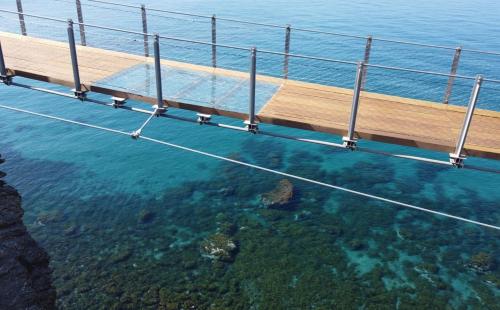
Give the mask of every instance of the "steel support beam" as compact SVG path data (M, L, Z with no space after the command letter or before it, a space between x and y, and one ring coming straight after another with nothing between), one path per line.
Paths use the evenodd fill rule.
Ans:
M468 132L470 127L474 112L479 96L481 86L483 81L483 77L479 74L476 78L471 94L464 121L456 146L454 153L450 153L450 162L455 166L460 168L463 167L463 161L465 160L465 156L463 152Z
M74 87L73 91L75 96L82 100L85 98L85 91L82 91L79 70L76 46L74 35L74 24L72 20L68 18L68 27L67 27L69 47L70 49L70 54L72 66L74 81Z
M457 72L462 49L461 47L457 47L455 51L454 57L452 63L450 75L449 77L447 86L443 102L444 104L448 104L450 99L454 82Z
M213 15L211 19L211 32L212 52L212 67L215 68L217 67L217 49L216 44L217 40L216 33L216 15Z
M373 42L373 38L372 36L368 36L366 41L364 57L364 64L368 64L370 59L372 43ZM362 91L363 90L365 89L367 73L368 66L364 66L363 71L363 77L361 87Z
M256 133L258 129L258 125L255 121L255 111L256 89L256 68L257 50L255 47L251 49L250 60L250 69L249 92L249 120L245 121L246 127L249 132Z
M286 26L285 40L285 44L284 53L285 53L284 60L284 68L283 73L284 79L288 79L289 67L289 58L290 48L291 30L291 26L289 25Z
M161 69L160 54L160 50L159 35L155 33L154 38L154 54L155 74L156 80L157 102L157 107L158 113L162 113L166 111L166 108L164 107L162 89L162 79L161 75L162 71Z
M343 137L344 147L354 150L356 147L357 140L355 137L355 128L360 97L362 83L365 66L364 62L359 62L357 68L356 78L353 92L353 96L351 112L349 123L347 136Z
M25 22L25 18L24 17L22 4L21 0L16 0L17 7L20 26L21 32L22 35L26 36L27 34Z
M82 46L86 46L86 39L85 28L82 11L81 2L80 0L76 0L77 18L78 16L79 26L80 36L81 44Z
M144 33L143 37L144 45L144 53L145 57L149 57L149 36L147 35L148 31L147 22L147 17L146 8L144 4L141 5L142 26L142 32Z

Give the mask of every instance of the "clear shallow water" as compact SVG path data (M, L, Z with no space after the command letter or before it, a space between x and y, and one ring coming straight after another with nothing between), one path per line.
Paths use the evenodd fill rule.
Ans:
M280 178L169 148L7 111L0 109L1 153L8 160L1 168L8 173L7 180L19 189L24 198L25 220L32 234L51 254L60 306L66 308L128 307L133 308L195 304L199 307L277 309L281 308L388 307L415 308L450 307L496 308L499 303L499 269L481 274L468 267L471 257L483 252L498 258L499 236L497 232L293 181L297 198L289 210L274 210L261 207L259 196L273 189ZM342 152L322 147L233 132L171 120L155 120L145 130L146 135L226 156L234 156L251 162L335 184L498 225L500 221L498 188L500 179L497 175L448 169L361 153ZM298 26L320 28L452 45L462 41L465 46L500 51L500 45L492 29L498 28L494 2L483 1L472 6L466 2L440 3L425 1L417 6L397 1L370 3L272 2L215 2L188 1L181 4L149 2L153 6L228 16L272 22L283 21ZM1 85L0 103L128 131L135 130L145 120L145 116ZM215 263L201 255L200 244L229 221L238 227L232 238L238 243L239 251L233 263ZM45 10L45 15L67 17L64 3L25 1L25 12ZM443 154L362 141L368 146L390 151L444 158ZM277 49L281 46L282 36L262 30L253 40ZM267 126L269 130L308 137L333 140L337 137ZM190 33L194 39L205 35L192 25L185 28L166 28L177 35ZM115 18L105 21L110 25L125 27L135 21ZM467 159L472 164L499 167L498 163L479 159ZM234 44L249 44L244 34L228 38ZM321 46L311 51L334 57L332 52ZM144 209L154 215L150 221L142 222ZM194 117L192 112L171 110L173 114ZM345 42L344 55L356 58ZM226 123L240 125L240 121L217 118ZM394 88L404 94L405 88L394 82ZM394 52L391 59L404 61ZM236 65L235 57L227 61Z

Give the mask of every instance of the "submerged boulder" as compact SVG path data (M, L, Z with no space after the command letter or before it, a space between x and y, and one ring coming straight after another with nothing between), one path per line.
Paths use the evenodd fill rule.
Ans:
M273 190L262 195L262 202L266 208L284 208L293 200L294 192L294 187L292 183L287 179L282 179L278 184Z
M225 234L221 233L217 233L212 235L206 239L202 242L201 247L202 255L211 259L224 262L233 262L238 249L236 242L232 238Z
M480 273L485 273L491 271L493 271L495 267L495 260L493 256L487 253L481 252L471 257L467 265L467 266Z
M152 222L156 215L153 211L147 209L143 209L139 212L138 217L138 222L142 224L146 224Z

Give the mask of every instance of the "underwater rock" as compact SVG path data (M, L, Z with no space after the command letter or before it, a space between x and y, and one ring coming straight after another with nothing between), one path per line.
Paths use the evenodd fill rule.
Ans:
M282 179L278 184L276 188L271 191L266 193L262 195L262 203L268 208L284 208L287 204L291 202L293 198L294 188L293 184L287 179Z
M431 274L436 274L439 272L439 268L438 265L429 263L423 263L419 265L416 268L421 271L424 272Z
M18 192L12 187L7 185L2 181L0 185L0 303L0 309L55 309L56 292L52 284L52 271L49 265L49 255L36 242L29 234L22 220L24 212L21 206L21 198ZM0 159L1 164L4 159ZM5 173L1 173L2 178Z
M219 225L218 230L221 233L228 236L233 236L236 232L238 228L235 224L228 222L224 222Z
M139 212L138 219L139 223L144 224L152 222L156 214L150 210L144 209L143 209Z
M350 242L349 241L349 245L352 250L356 251L360 250L364 248L364 244L358 239L355 239Z
M237 232L238 228L236 224L232 223L230 219L223 213L219 213L216 215L217 231L218 232L228 236L232 236Z
M228 197L232 196L235 192L235 191L234 187L228 186L230 187L225 187L219 190L218 193L220 194L224 197Z
M236 254L238 250L236 243L228 236L224 234L220 233L216 233L208 238L202 242L201 247L202 255L211 259L220 261L225 262L233 262Z
M37 217L37 222L44 225L47 224L51 224L60 222L64 220L64 214L62 210L51 210L49 211L42 211Z
M64 235L69 236L77 235L79 231L79 226L75 224L70 224L66 226L65 225L64 232L63 230Z
M467 266L479 273L484 273L495 270L495 261L493 256L487 253L481 252L471 257Z
M127 260L131 257L133 253L132 249L128 248L124 248L120 249L111 256L110 259L112 263L118 263L123 262Z
M493 274L488 274L484 276L484 280L486 283L495 287L498 289L500 289L500 278Z

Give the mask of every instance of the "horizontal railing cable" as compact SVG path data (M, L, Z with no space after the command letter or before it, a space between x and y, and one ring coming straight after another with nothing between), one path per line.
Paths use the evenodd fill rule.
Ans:
M126 4L124 3L120 3L109 1L92 0L88 0L89 2L93 2L107 4L117 6L127 7L132 8L141 8L141 6L137 5Z
M8 13L13 14L19 15L19 14L30 17L47 20L60 22L67 23L68 20L66 19L62 19L44 16L39 15L31 14L15 11L0 9L0 12Z
M289 57L338 63L345 64L356 65L358 62L320 57L310 56L299 54L288 53L266 50L258 50L258 53L262 53ZM165 39L175 41L211 46L215 46L232 49L250 51L252 48L222 44L187 39L175 37L164 36L160 35L159 37ZM449 77L453 75L449 73L445 73L429 71L382 65L366 63L365 66L370 67L391 70L433 75L438 76ZM74 21L74 25L82 25L95 28L119 32L139 35L154 36L154 34L117 28L103 26L85 23L81 23ZM66 20L43 16L0 9L0 12L15 14L22 14L26 16L61 22L68 22ZM472 76L456 75L455 73L454 77L459 78L473 80L476 78ZM500 80L490 79L485 78L484 80L496 83L500 83Z
M180 38L174 37L164 36L160 35L159 37L165 39L175 41L206 45L210 46L214 46L214 45L219 47L233 49L249 51L252 49L248 48L237 46L223 44L219 44L208 42ZM95 28L125 33L140 35L146 35L152 37L154 36L154 34L137 31L127 30L126 29L110 27L92 24L86 23L80 23L76 21L72 21L76 25L83 25L87 27ZM31 17L42 19L55 21L67 23L69 21L66 20L55 18L19 12L0 9L0 12L15 14L20 14Z
M131 10L116 8L118 7L109 7L98 5L87 3L81 2L80 4L83 6L101 9L110 10L117 12L132 13L138 13L136 12ZM53 0L51 1L63 2L68 3L74 5L75 3L75 1L69 0ZM135 8L137 7L132 7Z
M311 33L320 34L331 35L336 36L353 38L366 40L367 38L367 36L357 35L342 33L325 31L319 30L307 29L303 28L299 28L293 27L293 30L296 31Z
M378 37L372 37L373 41L384 42L423 47L450 50L456 50L457 46L450 46L433 44L416 42ZM320 34L344 37L366 40L369 36L327 31L296 27L291 28L295 31ZM257 22L232 18L217 17L218 20L250 25L254 25L259 26L275 28L286 29L289 25L282 25ZM195 14L184 12L154 8L148 7L148 11L152 11L200 18L211 19L212 15ZM140 6L100 0L87 0L91 2L139 9ZM462 51L467 52L500 56L500 52L479 50L480 49L472 49L462 48Z
M323 182L276 170L245 162L210 153L172 143L157 139L141 135L136 138L141 139L146 141L171 147L204 156L220 160L262 171L275 174L297 180L349 193L355 195L403 207L444 217L496 230L500 230L500 226L495 225L473 220L439 211L429 209L375 195L370 194ZM63 122L84 127L91 128L108 132L131 137L131 133L106 127L91 124L67 119L60 117L39 113L0 104L0 108L13 111L32 115Z
M373 40L376 41L384 42L401 44L406 45L418 46L423 47L434 48L438 49L455 50L457 47L446 46L430 44L413 42L400 40L390 39L388 39L373 37Z
M212 16L196 14L182 12L176 11L167 10L152 8L148 7L148 11L152 11L161 12L180 15L195 17L201 18L205 18L209 19L213 17ZM133 5L114 2L110 1L92 0L88 0L89 2L93 2L111 5L116 6L120 6L124 7L140 9L142 7L139 5Z
M250 51L251 49L252 48L248 48L236 46L221 44L214 43L210 42L208 42L193 40L167 36L159 35L159 38L176 41L183 42L198 44L204 45L221 47L225 48L241 50Z
M154 36L154 34L148 33L144 33L139 31L135 31L118 28L103 26L92 24L85 23L81 23L74 21L73 23L76 25L83 25L87 27L97 28L100 29L113 31L125 33L140 35L146 35L152 37Z
M445 73L430 71L413 69L405 68L375 64L370 64L368 63L364 66L376 68L383 69L398 71L402 71L415 73L432 75L448 77L453 75L449 73ZM457 78L465 79L474 80L477 78L472 76L467 76L454 74L453 76Z
M305 59L323 61L328 62L332 62L346 64L357 65L357 62L353 61L348 61L329 58L310 56L300 54L286 53L267 50L258 50L258 53L271 54L273 55L286 56Z

